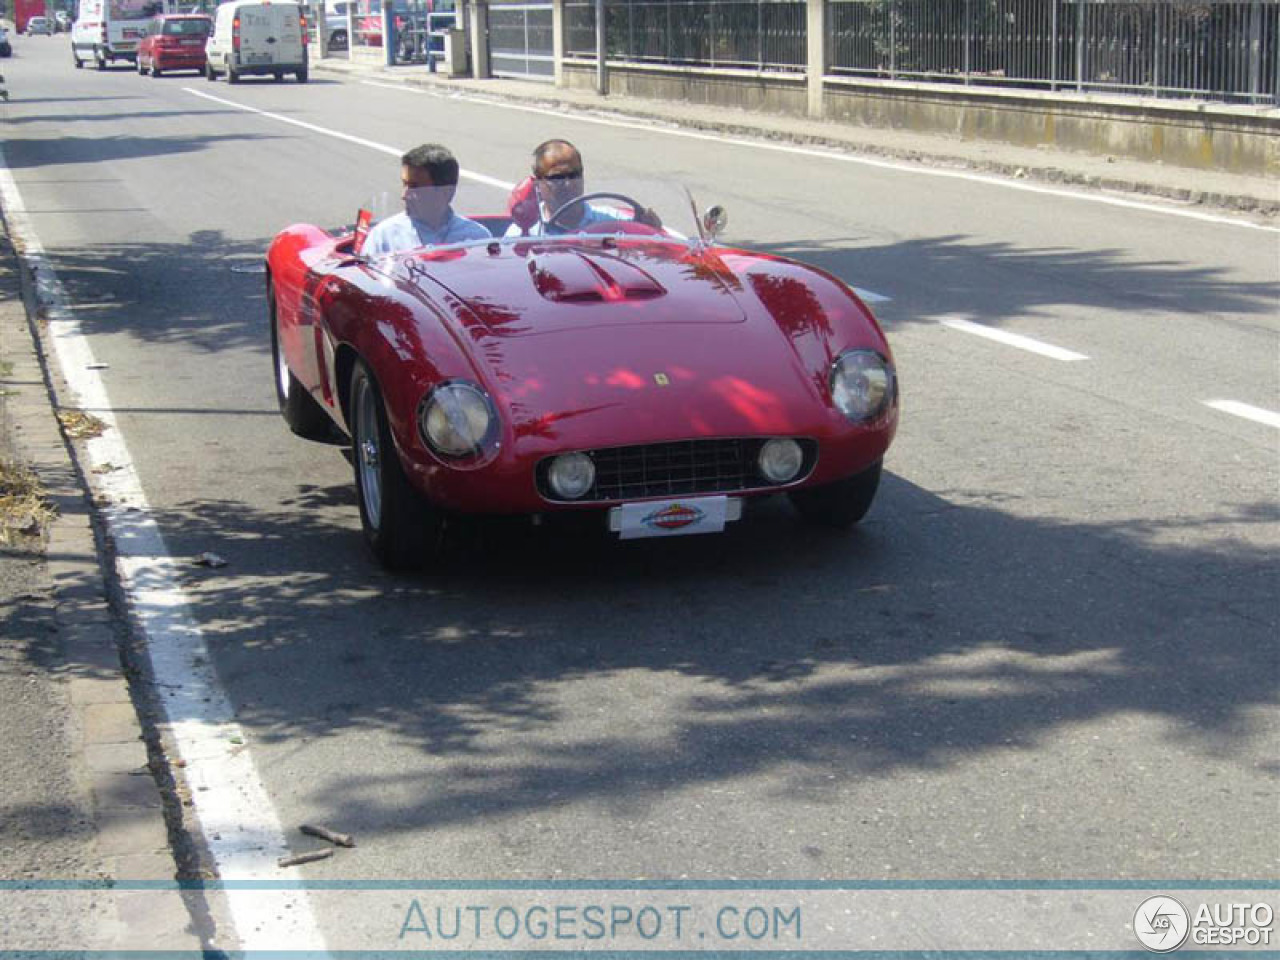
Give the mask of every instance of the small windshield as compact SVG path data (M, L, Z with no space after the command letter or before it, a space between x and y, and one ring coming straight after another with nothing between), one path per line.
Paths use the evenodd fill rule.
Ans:
M191 18L189 19L166 19L163 23L162 34L166 36L206 36L210 31L210 20L203 18Z
M154 0L110 0L109 7L109 17L113 20L136 20L149 19L154 16L159 6Z
M603 235L656 238L686 244L699 238L692 197L680 184L587 177L586 181L531 182L509 185L486 178L481 182L465 177L457 187L421 187L406 191L379 191L364 207L372 214L372 225L361 253L371 258L414 249L500 240L506 242L532 238L571 238Z

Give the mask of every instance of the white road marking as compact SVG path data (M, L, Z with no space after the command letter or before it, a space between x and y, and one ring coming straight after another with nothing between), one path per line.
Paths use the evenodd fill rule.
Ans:
M106 505L100 509L117 551L116 564L132 613L146 636L146 646L172 735L192 790L193 809L222 880L280 880L276 859L288 850L279 819L257 771L231 704L217 678L204 637L191 614L179 580L179 564L172 558L152 515L89 344L69 306L66 295L27 216L25 205L0 145L0 189L10 230L25 245L25 257L34 272L38 301L46 308L48 340L72 395L65 404L92 411L107 426L102 435L87 441L87 475ZM242 949L326 950L305 890L229 890L224 895ZM92 467L105 468L100 476Z
M1226 413L1280 429L1280 413L1275 412L1240 402L1227 400L1202 401L1207 407Z
M941 317L938 322L946 327L978 336L1044 356L1066 362L1085 360L1089 359L1086 355L1041 342L1032 338L976 323L957 317Z
M1099 194L1037 185L994 176L901 163L834 151L744 139L675 128L652 123L585 115L571 110L560 110L503 102L484 95L461 92L421 91L408 87L365 80L362 84L482 104L497 108L556 117L558 119L643 131L647 135L657 134L848 163L913 174L969 181L1018 191L1106 205L1280 234L1280 228L1198 211Z
M391 146L271 112L252 107L219 97L191 88L183 88L186 92L222 105L235 108L317 133L369 148L398 158L405 153L406 149ZM514 187L515 183L494 178L463 169L459 174L464 178L493 187L509 191Z

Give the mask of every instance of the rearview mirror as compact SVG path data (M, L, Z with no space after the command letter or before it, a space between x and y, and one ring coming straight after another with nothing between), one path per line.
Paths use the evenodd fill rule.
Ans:
M728 223L728 213L721 205L713 205L705 211L702 222L703 232L708 240L713 240L724 231Z

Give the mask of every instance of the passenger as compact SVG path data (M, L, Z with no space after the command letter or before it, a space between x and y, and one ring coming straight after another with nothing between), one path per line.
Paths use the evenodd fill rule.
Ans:
M406 211L384 219L370 230L361 251L364 255L373 256L409 250L429 245L447 244L490 238L490 231L479 223L458 215L451 207L459 177L459 163L448 149L438 144L422 144L401 157L402 197Z
M532 177L516 187L508 204L513 221L505 236L551 236L577 232L595 224L634 220L661 229L661 222L654 212L641 208L631 216L584 202L574 204L555 216L567 204L584 194L584 167L581 155L575 146L565 140L553 139L544 142L534 149Z

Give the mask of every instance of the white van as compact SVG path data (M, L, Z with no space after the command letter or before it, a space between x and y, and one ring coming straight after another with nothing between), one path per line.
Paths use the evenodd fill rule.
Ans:
M86 60L93 60L99 70L104 70L108 62L119 60L135 62L137 48L160 4L153 0L80 0L71 32L72 49L75 66L81 68Z
M267 0L231 0L217 7L213 30L206 44L206 77L212 81L224 73L230 83L236 83L244 75L272 75L280 81L286 73L294 73L300 83L308 81L308 58L306 22L302 7L294 2L271 2Z

